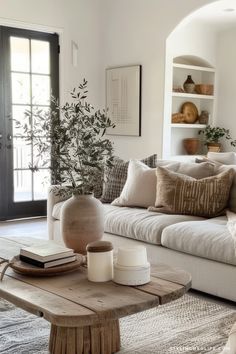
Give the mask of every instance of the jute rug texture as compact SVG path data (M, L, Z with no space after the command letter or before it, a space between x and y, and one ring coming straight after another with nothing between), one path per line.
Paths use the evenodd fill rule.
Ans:
M149 354L208 353L215 354L221 352L227 340L228 335L233 324L236 320L236 310L190 295L186 295L180 299L171 303L121 319L120 323L121 327L122 348L119 354ZM0 354L48 354L48 344L50 325L44 320L28 313L1 299L0 300Z

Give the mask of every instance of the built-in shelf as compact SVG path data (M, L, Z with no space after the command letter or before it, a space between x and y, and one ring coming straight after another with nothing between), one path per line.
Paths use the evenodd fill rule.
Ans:
M172 96L174 97L187 98L200 99L204 99L213 100L215 97L212 95L208 95L194 94L190 94L183 92L185 93L179 92L172 92Z
M214 73L216 69L212 68L205 67L192 65L183 64L173 63L173 67L183 69L192 70L196 70L201 71L210 72Z
M198 123L194 124L180 123L172 123L171 126L171 128L189 128L202 129L206 128L206 125L202 124L196 124Z

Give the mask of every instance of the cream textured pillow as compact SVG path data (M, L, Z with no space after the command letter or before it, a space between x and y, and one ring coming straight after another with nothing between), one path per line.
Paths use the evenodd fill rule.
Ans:
M149 210L154 211L173 214L182 214L206 217L214 217L222 214L227 205L234 172L231 169L215 176L205 178L197 180L197 179L173 172L163 167L157 167L157 185L155 207L156 208L150 207Z
M111 203L113 205L120 206L145 207L154 206L155 202L156 194L156 168L151 168L146 165L138 160L130 160L128 169L128 173L126 182L120 196ZM178 163L173 163L169 166L168 164L166 167L174 170L178 167Z

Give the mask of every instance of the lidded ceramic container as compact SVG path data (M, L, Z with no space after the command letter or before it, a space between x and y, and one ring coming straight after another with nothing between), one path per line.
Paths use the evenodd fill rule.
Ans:
M105 241L94 241L96 242L89 243L86 248L87 252L88 277L88 280L95 282L104 282L112 280L113 276L113 246L111 242Z

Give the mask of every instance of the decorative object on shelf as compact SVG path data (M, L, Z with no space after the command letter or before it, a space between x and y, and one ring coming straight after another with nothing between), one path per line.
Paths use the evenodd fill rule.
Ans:
M217 152L221 151L221 145L220 140L223 138L230 141L230 145L234 147L236 147L236 140L233 140L230 134L229 129L227 129L215 126L207 125L205 129L201 129L198 133L199 134L203 134L204 138L204 142L206 146L207 144L208 151Z
M185 123L194 124L198 119L198 110L195 104L191 102L185 102L181 107L181 112L185 117L184 121Z
M172 118L171 122L174 123L184 123L185 121L185 115L181 113L174 113L172 114Z
M113 246L111 242L105 241L96 241L98 242L93 242L87 245L87 256L88 276L88 280L95 282L104 282L112 280L113 276Z
M199 124L203 124L207 125L209 121L209 112L205 110L203 110L199 116Z
M187 139L183 139L183 145L188 155L194 155L198 152L200 145L200 139L196 138L185 138Z
M188 93L194 93L195 89L195 84L193 80L192 79L191 75L188 75L186 80L183 85L184 89L185 92Z
M141 136L141 65L135 65L131 66L126 66L106 69L106 107L110 114L115 124L115 129L108 129L107 134L116 135Z
M29 119L29 123L23 126L26 141L32 141L38 152L37 158L44 164L51 166L53 183L65 186L65 188L58 188L58 195L74 195L71 199L65 202L62 208L61 227L63 238L67 247L74 249L78 253L85 253L87 243L100 239L103 233L103 214L101 202L95 199L91 194L95 191L97 186L102 184L104 168L109 168L113 166L113 145L110 140L104 136L108 128L114 128L114 125L107 116L106 111L96 111L91 104L87 102L87 82L85 78L78 88L74 88L71 94L71 100L61 107L53 97L51 107L47 111L40 109L35 109L34 113L27 111L25 117ZM30 122L34 119L34 130ZM32 169L36 171L38 167L32 165ZM22 128L22 123L18 122L17 125Z
M197 94L208 95L213 95L214 91L214 86L211 84L196 84L195 86L195 90Z
M150 282L150 264L147 260L147 254L145 246L137 246L132 248L119 248L116 261L114 264L114 282L119 284L133 286L142 285Z
M173 87L172 91L175 92L184 93L185 92L183 88L179 86L175 87Z

